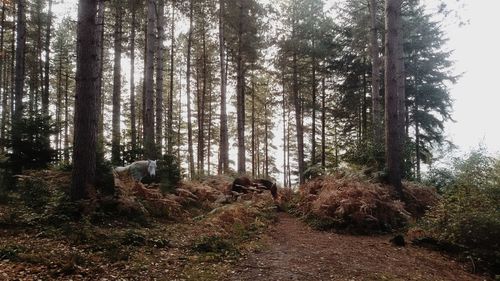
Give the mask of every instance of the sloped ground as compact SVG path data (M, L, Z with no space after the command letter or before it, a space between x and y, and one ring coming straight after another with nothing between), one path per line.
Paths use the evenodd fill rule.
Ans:
M269 232L263 240L267 247L248 255L245 259L236 266L228 280L267 280L271 281L288 280L487 280L486 278L468 273L464 265L456 262L438 253L412 246L398 248L389 243L390 236L361 236L341 235L330 232L322 232L314 230L297 219L286 214L279 214L279 221Z

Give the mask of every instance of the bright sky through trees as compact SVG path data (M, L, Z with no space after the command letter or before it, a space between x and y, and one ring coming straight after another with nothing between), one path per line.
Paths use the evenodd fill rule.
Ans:
M456 19L449 19L445 25L445 30L449 39L447 46L449 50L454 50L453 58L456 62L455 67L456 73L463 73L457 84L451 86L451 95L454 100L454 108L453 117L456 122L447 124L446 131L453 143L459 146L460 150L467 150L477 146L481 143L485 145L490 152L500 152L500 127L498 123L500 119L500 111L496 108L500 101L500 91L496 84L499 72L500 58L498 51L500 44L500 35L494 30L500 26L500 17L496 14L500 9L500 0L463 1L459 8L456 0L426 0L426 4L430 7L436 6L443 2L454 8L458 8L457 12L461 19L470 22L466 25L459 27L456 22L452 23ZM67 0L55 6L56 14L61 19L63 15L76 14L77 6L77 0ZM330 6L340 0L330 0Z

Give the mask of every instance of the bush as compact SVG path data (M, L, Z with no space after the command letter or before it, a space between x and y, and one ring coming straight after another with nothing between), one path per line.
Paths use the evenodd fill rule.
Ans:
M500 180L500 159L496 159L490 156L481 148L470 153L463 158L455 158L450 172L453 176L448 185L442 186L445 192L443 200L433 208L424 218L422 226L431 237L442 243L455 245L458 249L463 249L462 256L474 259L476 264L485 269L490 270L495 274L500 274L500 229Z
M24 204L29 207L35 210L41 210L47 205L51 198L52 194L47 183L44 180L27 176L28 177L20 177L19 183L19 187L20 197Z

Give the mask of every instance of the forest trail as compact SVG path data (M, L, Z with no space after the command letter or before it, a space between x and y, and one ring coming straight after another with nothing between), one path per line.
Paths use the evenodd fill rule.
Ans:
M314 230L296 218L280 212L278 221L263 238L266 246L260 251L249 254L239 267L233 271L228 280L274 280L377 280L484 280L484 278L468 273L462 264L456 262L438 253L410 245L400 248L394 246L389 242L390 236L362 236L342 235L329 232L323 232Z

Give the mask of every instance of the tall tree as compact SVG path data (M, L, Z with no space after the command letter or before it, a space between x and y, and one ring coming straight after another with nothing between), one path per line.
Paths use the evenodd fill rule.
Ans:
M175 10L175 5L176 1L172 0L171 9L171 34L170 38L171 42L170 53L170 79L169 86L170 84L169 93L169 104L168 110L167 137L167 155L173 155L174 133L173 123L174 115L173 117L174 91L174 77L175 65L174 61L175 55L175 23L176 19Z
M22 170L22 163L20 163L21 155L20 156L21 140L21 130L20 126L24 108L23 103L25 72L26 23L25 14L25 0L19 0L17 3L17 12L16 35L16 47L15 54L16 58L15 67L15 86L13 103L15 103L14 110L12 118L13 122L12 128L13 162L15 163L13 173L18 175Z
M146 44L145 67L145 76L144 115L143 128L145 157L149 159L155 159L156 157L155 132L154 115L154 92L153 77L154 73L155 37L155 25L156 5L155 0L148 0L147 5L147 26L146 35L147 39Z
M96 162L98 110L97 99L98 91L97 87L99 62L96 58L98 58L98 31L96 22L97 8L97 0L80 0L78 10L77 41L77 63L76 84L74 134L73 165L71 192L71 200L77 200L92 197L95 177Z
M164 51L165 51L163 46L165 37L164 22L164 18L165 0L157 0L156 11L156 18L157 38L156 45L157 43L156 62L156 113L155 117L156 119L155 140L157 147L157 151L158 155L162 155L163 129L163 116L164 100L163 96L164 66Z
M120 129L121 115L121 65L122 43L122 1L115 1L114 6L115 13L114 34L114 55L113 78L113 90L112 99L113 103L112 122L112 161L115 165L119 165L121 161L121 133Z
M131 149L132 153L131 158L134 159L136 158L137 148L136 109L135 84L135 48L136 26L136 21L137 5L136 0L130 0L131 17L131 21L130 50L130 121L131 143Z
M402 140L403 138L400 127L400 90L401 82L399 76L405 74L400 72L400 47L402 36L400 27L401 23L401 8L402 0L386 0L385 5L385 26L386 30L385 51L385 103L386 107L385 114L385 138L386 162L389 182L396 190L401 198L403 198L402 183L401 184L402 172Z
M220 75L221 79L220 84L220 90L221 94L220 101L220 130L219 151L218 174L228 173L229 169L229 153L228 130L227 120L226 103L226 90L227 84L226 77L225 60L226 52L225 48L224 27L225 23L224 22L225 4L224 0L219 0L219 49L220 71Z
M372 77L371 81L372 93L372 125L373 143L376 151L383 147L383 138L382 105L380 91L380 61L379 54L378 35L377 12L376 0L369 0L370 14L370 52L372 68Z
M53 1L49 0L48 5L48 10L46 31L45 46L45 51L44 74L44 85L42 99L42 113L44 116L48 116L49 100L49 83L50 77L49 79L50 69L50 43L51 39L52 19L52 7Z
M188 155L189 169L189 173L191 180L194 176L194 167L193 144L192 122L191 103L191 51L192 47L193 27L193 12L194 7L193 2L195 0L190 0L189 9L189 26L187 46L186 81L187 108L188 144Z

